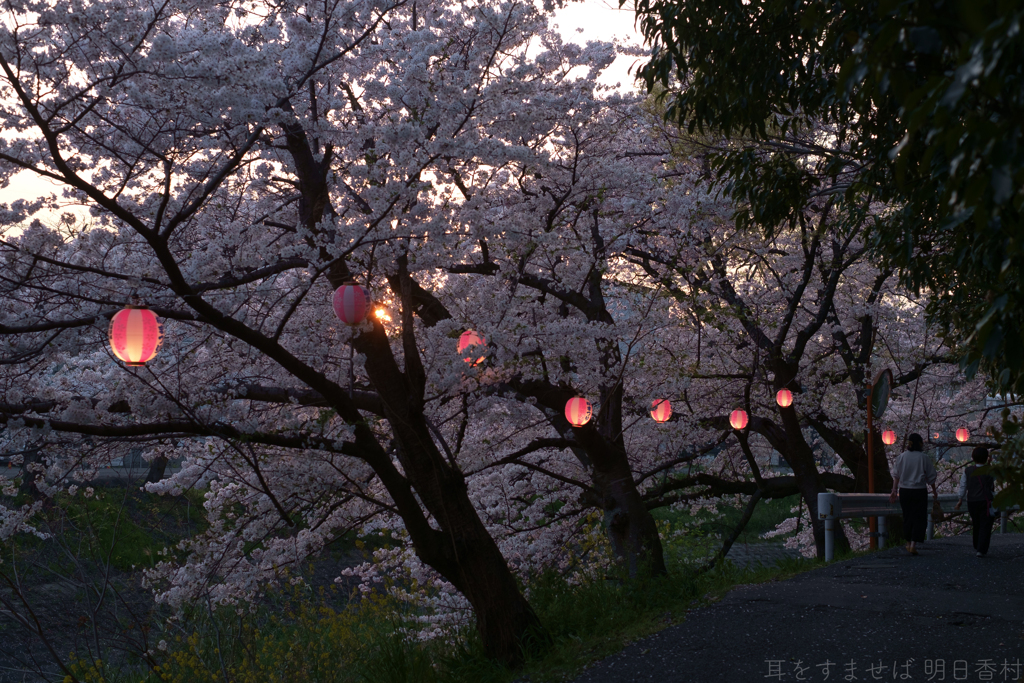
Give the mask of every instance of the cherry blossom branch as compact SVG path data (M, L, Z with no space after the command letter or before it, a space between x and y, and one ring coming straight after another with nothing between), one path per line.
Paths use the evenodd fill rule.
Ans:
M684 489L701 487L701 491L693 493L695 497L720 497L728 495L745 494L750 495L759 490L758 482L747 480L732 480L706 473L700 473L686 477L669 479L641 494L649 510L669 504L663 500L665 494ZM797 478L791 474L762 480L760 489L764 498L782 498L800 493ZM827 472L818 474L825 488L841 492L852 492L855 488L855 479L841 474Z
M731 431L723 429L718 438L713 441L705 443L690 449L684 454L671 459L648 471L639 474L634 478L637 485L654 476L666 470L668 470L678 465L691 462L705 455L719 446L731 435Z
M216 422L206 425L198 424L190 420L169 420L162 422L123 425L78 423L61 420L55 420L22 415L14 415L0 411L0 424L9 425L14 421L26 427L81 434L90 436L113 437L162 436L166 438L190 436L216 436L248 442L293 449L312 449L344 454L363 460L366 453L353 441L343 441L338 447L338 440L307 434L286 435L261 432L244 432L228 424Z
M44 322L31 325L15 326L0 325L0 334L14 335L52 330L56 329L63 330L89 326L94 324L105 318L109 319L122 309L114 309L81 318ZM156 306L148 307L160 317L177 320L188 321L196 321L203 320L200 316L177 310Z
M528 469L538 472L558 481L565 483L580 489L585 493L596 494L595 489L586 483L554 472L537 464L526 461L517 461L517 464Z
M553 448L560 449L579 447L577 442L569 439L559 438L541 438L535 440L528 445L510 454L500 458L466 474L468 476L496 467L511 463L526 464L519 461L521 457L540 450Z
M751 518L757 504L762 496L762 488L757 488L751 496L745 508L744 512L730 536L723 543L722 547L710 561L697 570L698 574L708 571L723 560L731 547L739 537Z

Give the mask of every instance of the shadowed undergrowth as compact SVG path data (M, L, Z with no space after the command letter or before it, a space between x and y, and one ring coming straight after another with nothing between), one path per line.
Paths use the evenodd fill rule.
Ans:
M596 569L570 583L562 572L550 571L530 578L525 586L531 602L552 637L552 645L542 654L532 653L523 669L514 673L486 659L473 627L451 628L440 637L422 642L414 636L424 625L415 610L383 594L370 594L347 602L333 590L293 587L285 594L268 595L256 610L239 613L228 608L208 609L197 606L167 627L154 656L160 667L152 671L77 660L71 669L80 680L142 683L224 681L243 683L296 681L354 683L504 683L520 678L536 681L565 680L587 664L617 651L630 642L684 619L688 610L738 584L770 580L814 567L814 562L796 559L770 568L738 569L730 562L703 574L696 572L699 561L716 548L718 534L728 527L731 511L724 507L717 512L689 518L665 514L661 521L672 573L666 578L629 581ZM760 509L751 522L750 536L774 527L792 504L786 500Z
M415 635L423 628L422 614L386 594L374 593L349 599L341 587L323 588L325 571L337 572L339 556L351 551L351 539L344 539L304 573L305 583L268 594L253 608L195 606L170 622L161 610L149 611L149 624L132 623L125 626L146 633L147 657L141 652L73 648L65 681L133 683L224 681L234 683L294 682L385 683L502 683L521 678L533 681L565 680L589 663L620 650L625 644L684 619L688 610L738 584L769 580L811 568L815 562L795 559L774 567L739 570L730 561L710 572L697 573L698 565L713 552L740 513L724 505L695 515L667 512L658 516L671 573L667 578L627 581L606 567L578 574L572 583L563 572L551 571L529 578L524 588L553 641L545 653L531 653L524 668L512 673L485 658L474 627L450 628L440 637L421 642ZM138 570L152 565L160 550L202 527L201 492L174 499L105 487L94 497L62 502L63 510L50 511L50 531L61 531L65 548L74 544L88 564L100 569L105 561L129 581L138 582ZM751 542L789 515L793 502L785 500L759 506L744 536ZM46 561L57 562L39 539L27 538L16 552L42 577ZM63 610L71 620L77 607Z

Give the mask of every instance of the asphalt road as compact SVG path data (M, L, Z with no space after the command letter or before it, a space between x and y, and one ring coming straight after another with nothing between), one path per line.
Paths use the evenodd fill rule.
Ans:
M638 642L587 669L574 683L750 683L756 681L811 681L822 683L853 681L1024 681L1024 534L995 535L987 557L976 558L968 535L925 542L918 557L911 557L900 547L815 569L782 582L736 587L720 601L689 612L684 622Z

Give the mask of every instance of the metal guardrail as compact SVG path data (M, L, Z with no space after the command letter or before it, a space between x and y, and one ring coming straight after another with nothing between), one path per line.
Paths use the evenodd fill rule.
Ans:
M835 520L839 519L873 517L878 518L878 548L884 548L887 535L886 517L891 516L902 516L902 510L899 502L889 503L889 494L841 493L824 492L818 494L818 515L825 523L825 561L834 560ZM968 513L965 505L959 510L953 509L960 498L955 494L939 494L938 499L939 505L944 517ZM934 523L932 516L935 498L929 493L928 512L927 539L933 539ZM1010 510L1020 510L1019 506L1000 511L1000 533L1006 533L1007 520Z

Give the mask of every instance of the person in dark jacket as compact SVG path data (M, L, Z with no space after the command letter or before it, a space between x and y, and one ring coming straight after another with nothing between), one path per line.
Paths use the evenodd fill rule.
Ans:
M989 549L993 525L995 518L991 513L990 506L994 496L994 478L990 475L976 474L977 470L988 462L989 457L988 448L976 447L971 454L975 464L967 467L963 472L958 490L959 500L954 509L959 509L966 497L968 507L968 511L972 521L972 538L977 557L984 557Z
M899 455L894 463L893 486L889 500L894 503L898 497L902 508L904 520L904 532L908 541L906 548L911 555L919 555L915 545L924 541L926 535L928 508L927 484L931 488L936 501L938 497L936 486L937 473L931 458L923 452L923 438L918 433L909 434L907 450Z

